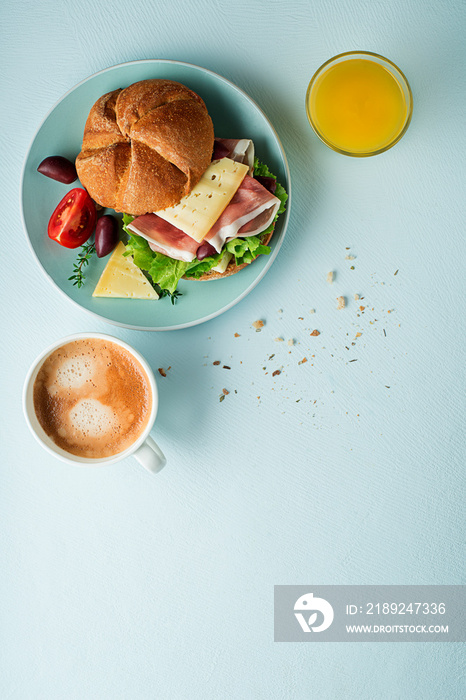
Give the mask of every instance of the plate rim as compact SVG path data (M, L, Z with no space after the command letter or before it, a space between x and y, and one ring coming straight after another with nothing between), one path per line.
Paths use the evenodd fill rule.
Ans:
M114 64L98 71L81 80L64 93L51 107L40 122L31 139L24 158L21 172L20 189L20 210L23 229L29 247L39 267L45 276L60 293L74 305L94 317L111 325L131 330L149 331L153 332L164 331L181 330L199 325L214 319L227 311L244 299L258 284L268 271L276 258L281 247L288 227L290 213L291 193L291 182L290 171L285 151L280 138L274 127L261 107L244 90L228 79L212 70L189 62L170 59L140 59ZM191 321L169 326L137 326L107 318L84 306L67 294L55 281L44 267L33 247L26 224L23 205L24 199L25 173L30 154L39 132L45 123L61 102L82 85L100 75L125 66L148 64L172 64L195 69L215 77L243 95L258 111L267 123L273 134L280 149L287 180L287 190L288 198L283 220L283 228L279 239L261 271L245 289L231 301L216 311Z

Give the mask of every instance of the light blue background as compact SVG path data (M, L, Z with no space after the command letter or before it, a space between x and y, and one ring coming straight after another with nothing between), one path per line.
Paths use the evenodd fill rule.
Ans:
M5 0L0 11L2 83L0 188L3 238L1 259L2 379L0 526L0 697L17 700L288 699L463 698L461 646L456 644L275 644L273 640L273 584L464 584L464 448L462 411L464 386L464 58L465 7L460 1L350 2L252 0L229 3L186 0L153 2L58 3ZM114 64L142 58L167 58L199 64L225 76L250 94L268 115L284 144L291 170L294 200L288 232L279 256L261 284L238 306L211 322L187 330L162 333L127 331L94 319L57 292L34 262L22 231L19 208L20 171L30 142L45 114L64 93L88 75ZM156 368L172 366L165 379L160 377L160 412L154 432L169 461L158 477L148 474L134 460L93 470L67 468L39 448L22 419L20 396L24 377L35 356L58 337L83 330L106 331L133 344ZM331 152L310 132L303 106L310 75L331 55L356 48L386 54L404 70L414 91L414 120L403 140L387 154L357 161ZM347 309L335 309L338 295L347 296ZM266 323L259 334L250 325L259 317ZM329 270L337 271L333 287L325 281ZM218 402L224 386L231 393Z

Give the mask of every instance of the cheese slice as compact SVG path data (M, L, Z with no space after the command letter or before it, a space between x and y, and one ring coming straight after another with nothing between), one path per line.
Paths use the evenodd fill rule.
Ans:
M231 259L232 259L233 255L229 252L225 251L222 257L219 262L216 266L212 268L212 271L215 271L223 274L226 270Z
M195 240L200 243L212 227L231 200L248 171L248 166L242 163L238 163L228 158L223 158L211 163L196 186L192 189L190 193L181 199L177 205L155 212L160 217L173 225Z
M93 297L129 298L157 300L159 296L154 289L143 273L134 263L131 256L124 257L125 245L120 241L111 256L97 284L93 293Z

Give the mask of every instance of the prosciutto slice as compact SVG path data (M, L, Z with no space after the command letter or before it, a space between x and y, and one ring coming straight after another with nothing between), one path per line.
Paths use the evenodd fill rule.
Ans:
M195 258L199 243L179 229L155 214L151 213L136 218L126 227L148 241L150 247L153 251L162 253L172 258L186 262L190 262Z
M237 237L258 235L272 223L280 205L280 200L255 179L246 175L237 191L227 207L205 237L204 242L210 243L219 253L226 241Z
M234 161L248 165L249 169L248 174L252 175L254 167L254 145L252 140L248 139L229 139L215 138L212 160L221 159L219 158L227 157Z

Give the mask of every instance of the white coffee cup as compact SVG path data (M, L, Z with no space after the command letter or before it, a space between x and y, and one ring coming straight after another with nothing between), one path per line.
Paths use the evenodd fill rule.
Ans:
M32 364L26 377L23 390L23 409L26 421L33 435L45 450L69 465L96 466L113 464L133 455L149 472L158 473L166 463L166 458L157 444L150 435L155 421L158 407L158 395L156 382L153 372L146 360L132 346L117 338L106 334L89 332L74 334L58 340L43 351ZM43 363L50 354L60 347L76 340L82 340L87 338L105 340L122 347L136 359L145 371L151 389L152 397L151 412L145 429L131 445L123 451L112 456L101 458L90 458L72 454L59 447L47 434L42 427L35 412L33 396L34 382Z

